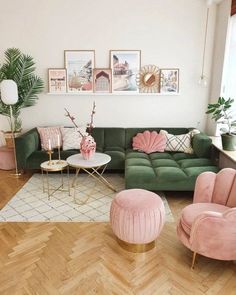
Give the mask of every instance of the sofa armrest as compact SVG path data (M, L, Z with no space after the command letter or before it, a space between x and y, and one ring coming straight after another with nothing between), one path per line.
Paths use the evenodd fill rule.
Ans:
M191 230L190 237L190 242L191 250L201 254L208 257L225 260L232 260L236 259L236 250L235 245L236 241L236 237L235 220L233 223L232 219L236 212L235 210L230 209L223 213L208 211L204 212L197 217L193 223Z
M192 140L193 149L195 154L199 157L210 158L211 149L212 141L207 135L203 133L195 134Z
M36 128L35 128L16 138L16 151L18 168L21 169L25 169L26 167L26 162L28 157L35 151L39 149L39 136Z

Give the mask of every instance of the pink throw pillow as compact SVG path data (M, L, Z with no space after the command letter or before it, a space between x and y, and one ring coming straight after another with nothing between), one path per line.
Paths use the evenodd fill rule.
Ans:
M134 150L138 150L144 152L148 154L155 152L164 152L166 145L167 140L165 136L163 134L159 134L155 131L150 132L150 131L147 130L142 133L138 133L133 139L133 148Z
M38 132L39 132L41 144L41 148L44 150L48 150L49 148L49 138L51 143L51 148L54 149L58 147L58 134L59 136L59 140L60 148L62 145L62 138L60 130L60 127L56 127L37 127Z

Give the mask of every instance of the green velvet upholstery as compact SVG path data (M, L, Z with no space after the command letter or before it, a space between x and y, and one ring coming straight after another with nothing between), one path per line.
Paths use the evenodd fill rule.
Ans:
M210 171L217 172L218 168L212 164L210 159L211 147L211 139L205 134L201 133L194 136L192 142L194 154L186 154L182 152L169 152L146 154L132 149L132 139L138 132L142 132L146 130L157 131L164 129L170 133L177 135L189 132L191 128L102 128L98 128L94 128L92 133L97 145L97 152L103 152L111 156L111 161L108 165L108 170L125 170L125 178L126 188L141 188L151 190L193 190L197 176L204 171ZM42 162L47 160L48 156L45 152L41 150L39 136L36 127L16 139L17 159L19 168L24 169L39 169ZM70 156L79 152L78 150L69 150L67 151L61 151L61 158L65 159ZM56 150L53 155L53 158L59 158Z

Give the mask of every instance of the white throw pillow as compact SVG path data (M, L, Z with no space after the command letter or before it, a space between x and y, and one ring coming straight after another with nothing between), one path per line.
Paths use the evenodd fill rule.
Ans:
M185 134L177 135L170 134L166 131L165 130L161 130L160 133L166 136L167 142L166 146L165 151L175 151L187 153L192 154L193 152L193 150L191 144L191 140L192 136L191 132Z
M62 136L62 149L65 150L76 149L80 149L80 145L82 138L82 137L78 131L77 132L77 128L71 127L73 128L67 127L62 127L64 128L60 128ZM86 127L80 127L79 129L82 134L85 135L86 135Z

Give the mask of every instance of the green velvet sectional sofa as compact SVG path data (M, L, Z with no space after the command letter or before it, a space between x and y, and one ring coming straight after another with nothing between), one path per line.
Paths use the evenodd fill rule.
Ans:
M132 150L132 139L138 132L142 132L146 130L154 131L158 132L163 129L174 135L187 133L193 128L98 128L94 128L92 134L97 144L97 152L103 152L111 156L111 161L108 166L108 170L124 170L125 174L125 178L126 188L141 188L155 191L159 190L190 191L194 189L195 181L198 175L205 171L210 171L217 172L218 168L213 164L210 158L211 150L211 139L206 135L202 133L195 135L192 140L194 154L187 154L180 152L168 152L147 154ZM42 162L47 160L48 156L45 152L41 150L39 136L36 127L16 139L17 161L20 169L39 169ZM78 150L61 151L61 157L64 159L78 152ZM57 152L55 152L52 157L57 159Z

